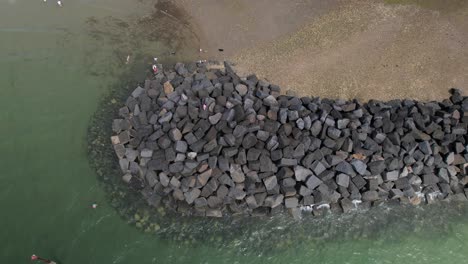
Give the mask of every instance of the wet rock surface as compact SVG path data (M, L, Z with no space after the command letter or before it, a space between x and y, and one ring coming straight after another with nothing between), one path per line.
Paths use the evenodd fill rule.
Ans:
M411 100L394 100L386 102L372 100L367 103L282 95L278 86L270 84L252 75L240 79L228 64L221 65L202 63L184 65L179 63L172 69L163 69L161 64L159 73L134 90L119 110L119 118L112 121L113 136L111 140L122 171L122 179L132 188L140 191L150 205L157 207L162 205L181 214L217 217L232 214L271 214L288 209L296 218L297 208L317 214L329 208L346 212L360 204L370 206L392 201L407 204L418 204L422 201L449 200L466 201L468 158L468 99L456 89L452 89L450 98L439 102L419 102Z

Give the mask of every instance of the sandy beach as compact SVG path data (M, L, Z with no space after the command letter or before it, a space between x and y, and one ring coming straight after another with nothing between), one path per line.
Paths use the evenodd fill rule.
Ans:
M177 4L183 7L200 39L201 58L235 61L240 72L251 73L304 95L338 98L378 99L411 98L423 100L430 100L447 98L449 88L455 87L468 91L468 50L466 44L468 40L468 22L465 18L468 14L468 4L462 1L451 1L448 5L441 1L391 1L368 1L354 0L332 1L307 1L303 0L283 1L253 1L177 0Z

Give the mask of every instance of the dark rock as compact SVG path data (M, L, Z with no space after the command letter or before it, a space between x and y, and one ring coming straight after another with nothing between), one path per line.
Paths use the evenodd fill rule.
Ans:
M276 166L275 165L271 160L270 158L264 155L261 155L260 158L260 171L263 172L276 172L277 170Z
M343 173L351 176L355 175L355 173L353 169L352 165L345 161L343 161L338 164L337 165L335 168L336 171L341 172Z
M247 151L247 161L253 161L258 160L259 157L261 153L261 151L257 149L253 148L252 148Z
M242 142L242 147L243 145L244 149L249 149L256 145L257 141L257 137L252 133L248 133L244 138Z
M440 180L439 179L437 176L431 173L428 173L423 175L423 184L427 186L429 185L433 185L439 183Z
M374 161L367 164L370 171L373 175L376 175L381 173L386 169L386 165L384 160L380 160L378 161Z
M222 150L223 154L224 157L229 158L235 156L238 152L238 148L234 147L230 147L232 148L225 148Z

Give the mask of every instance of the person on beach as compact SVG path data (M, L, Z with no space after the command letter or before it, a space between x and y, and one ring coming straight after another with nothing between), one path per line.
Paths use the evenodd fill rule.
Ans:
M40 257L35 255L34 253L31 257L31 260L34 260L32 261L36 260L40 261L44 263L54 264L58 264L57 263L51 260L43 258Z
M62 3L61 0L58 0L57 3L59 7L62 7Z

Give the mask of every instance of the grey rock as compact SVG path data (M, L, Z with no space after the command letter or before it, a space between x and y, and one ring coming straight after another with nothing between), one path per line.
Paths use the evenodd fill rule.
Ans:
M320 179L313 175L312 175L307 179L306 184L306 185L310 190L314 190L317 187L321 185L323 183Z
M367 164L368 167L370 171L373 175L376 175L382 173L386 168L386 166L385 161L381 160L379 161L374 161Z
M199 189L195 188L189 191L184 193L185 199L188 204L192 204L195 200L196 199L198 198L201 193L201 191Z
M159 175L159 182L165 187L167 187L169 184L170 180L166 173L162 172Z
M352 160L351 163L352 167L353 166L355 171L361 175L365 175L366 173L367 166L363 161L359 160Z
M262 141L267 141L270 135L270 133L266 131L260 130L258 131L257 132L257 138Z
M248 90L247 86L243 84L239 84L235 86L236 91L240 94L239 95L243 96L247 94Z
M385 181L396 181L398 179L399 175L400 175L398 170L394 170L394 171L385 172L383 175L384 182Z
M350 180L350 176L342 173L340 174L336 177L336 183L340 186L347 188L349 185Z
M278 103L275 97L271 95L268 96L263 99L263 103L268 106L277 106L278 104Z
M175 150L180 153L186 153L188 147L186 142L184 141L176 141L175 144ZM190 152L189 155L189 158L194 159L196 157L196 153L194 152ZM191 153L195 153L195 157L194 154L190 154Z
M312 163L310 167L313 171L315 175L320 175L324 170L325 172L326 168L323 164L323 163L319 161L316 161Z
M146 158L151 158L153 154L153 150L147 149L143 149L142 151L141 149L140 155L141 157Z
M313 175L312 171L304 167L300 166L295 166L294 170L294 174L296 181L304 181L306 180L308 176Z
M422 180L424 185L433 185L439 183L440 180L439 179L437 176L431 173L428 173L423 175L423 179Z
M132 97L137 98L145 92L145 89L139 86L132 92L131 96L132 94Z
M338 164L337 165L335 168L336 171L341 172L343 173L351 176L355 175L355 173L353 169L352 165L345 161L343 161Z
M314 121L310 129L311 134L316 137L317 136L319 135L322 129L322 124L319 120L315 120L317 121Z
M242 170L241 166L237 164L231 164L230 169L230 174L233 181L237 183L241 183L245 181L245 175Z
M209 117L209 122L213 125L217 124L220 120L222 116L222 113L217 113Z
M132 175L128 173L124 175L123 176L122 178L124 182L129 183L130 183L131 179L132 179Z
M271 208L274 208L282 204L283 202L284 196L281 194L275 194L277 195L272 195L265 198L264 205Z
M287 198L283 201L285 202L285 207L288 208L294 208L298 207L298 199L294 197L289 197L291 198Z
M379 196L377 191L367 191L362 194L362 200L365 201L373 202L374 201L379 200Z
M168 112L166 113L161 117L159 118L158 122L161 124L163 124L171 121L173 115L172 112Z
M278 185L277 178L276 176L271 176L264 179L263 180L266 190L268 190L269 191L274 189Z
M244 149L249 149L256 145L257 141L257 137L252 133L248 133L244 138L242 142L242 147L243 145Z
M292 159L282 158L279 163L278 166L282 167L283 166L295 166L297 165L297 161L296 159Z

